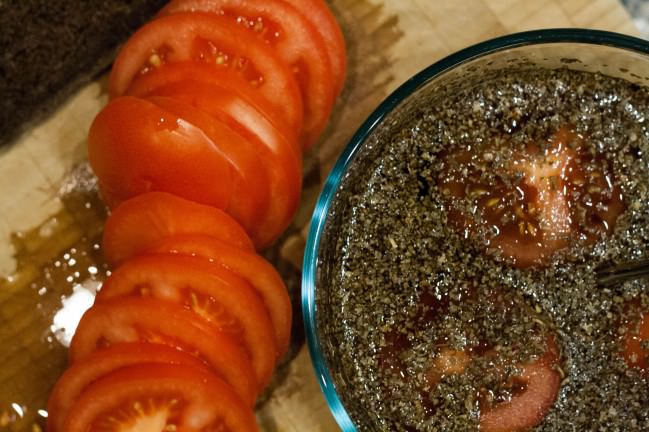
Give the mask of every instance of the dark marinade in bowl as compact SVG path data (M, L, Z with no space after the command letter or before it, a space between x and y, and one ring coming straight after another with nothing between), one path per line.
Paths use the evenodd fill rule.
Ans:
M593 270L602 264L649 256L649 132L645 116L649 114L649 89L616 78L565 69L550 70L513 68L485 73L478 83L429 92L405 114L391 119L384 132L371 136L343 179L330 211L320 247L319 283L316 292L318 335L338 393L358 430L478 430L481 416L515 400L536 384L517 379L539 363L548 370L543 381L558 385L547 415L535 422L534 431L606 430L649 431L649 377L625 356L627 334L636 331L642 312L649 310L648 283L640 280L605 289L596 287ZM558 186L549 180L548 187L563 190L570 201L569 225L552 239L560 238L558 251L544 249L536 262L517 261L496 238L506 227L528 251L542 230L553 231L528 212L534 190L504 199L496 192L526 184L511 168L527 150L544 159L562 135L562 144L582 166L579 175ZM501 208L498 218L483 211L494 206L496 197ZM469 150L472 162L453 156ZM462 187L449 187L450 172ZM646 355L649 350L645 343L639 352ZM615 218L606 212L615 206ZM525 216L516 213L522 205Z

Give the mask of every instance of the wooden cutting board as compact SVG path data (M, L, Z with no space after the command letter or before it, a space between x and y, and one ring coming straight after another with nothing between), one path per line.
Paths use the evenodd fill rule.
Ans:
M64 364L64 351L50 330L51 319L61 306L61 298L70 296L76 282L58 288L50 286L39 270L43 263L52 263L79 241L97 234L102 224L88 223L84 208L75 208L64 198L68 192L85 188L87 184L75 177L70 181L70 172L86 159L85 138L90 122L107 100L104 77L81 90L49 119L20 138L16 144L0 151L0 278L0 339L0 417L0 431L38 431L32 419L42 420L43 396ZM348 45L349 73L346 87L336 107L328 130L320 143L305 158L305 183L303 201L294 225L272 252L272 260L286 270L287 281L294 291L299 289L299 270L311 211L326 175L355 130L376 106L396 87L417 71L448 54L477 42L511 32L550 27L581 27L602 29L638 35L631 19L617 0L444 0L331 0L331 4L344 30ZM321 394L298 329L295 337L296 357L280 371L277 386L257 411L263 431L291 432L339 430ZM23 258L18 264L13 257L19 251ZM18 422L21 411L26 419ZM93 214L91 220L102 217Z

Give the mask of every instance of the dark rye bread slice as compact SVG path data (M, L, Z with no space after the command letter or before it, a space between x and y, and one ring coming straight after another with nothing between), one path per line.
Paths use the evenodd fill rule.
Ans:
M0 0L0 145L7 144L30 126L51 112L73 92L96 77L109 66L119 45L133 32L156 13L167 1L161 0Z

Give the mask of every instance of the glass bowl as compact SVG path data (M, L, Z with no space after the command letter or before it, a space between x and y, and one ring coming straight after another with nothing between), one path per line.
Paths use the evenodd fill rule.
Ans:
M324 327L328 316L328 282L335 269L331 266L334 256L342 246L337 240L337 228L342 222L342 215L353 206L339 191L359 180L368 162L375 158L381 147L382 139L400 127L422 104L430 103L436 91L479 82L486 73L493 73L504 68L565 68L602 74L623 79L642 86L649 85L649 43L643 40L609 32L580 29L550 29L513 34L480 43L438 61L412 77L387 98L360 127L343 152L327 179L314 211L304 257L302 284L302 307L311 357L318 381L334 416L343 431L355 431L362 423L363 407L361 394L346 391L346 378L339 368L340 357L350 353L339 353Z

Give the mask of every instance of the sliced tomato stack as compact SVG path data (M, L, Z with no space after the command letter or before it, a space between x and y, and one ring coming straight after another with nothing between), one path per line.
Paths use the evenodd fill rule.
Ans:
M151 191L165 191L201 203L223 209L245 228L258 248L266 247L285 230L297 209L301 185L301 152L311 146L324 130L335 100L342 88L346 71L345 52L341 33L331 13L321 0L298 2L279 0L176 0L168 4L156 19L141 28L123 47L115 62L109 81L110 102L93 123L89 135L89 160L99 179L103 196L111 207L139 194Z
M168 4L156 18L136 32L119 53L109 79L110 102L97 116L89 132L89 161L99 180L101 194L112 211L105 226L103 244L106 257L113 269L92 306L81 319L70 347L70 367L55 386L49 401L48 431L252 431L257 429L252 407L259 393L269 384L277 361L288 351L291 323L291 304L285 284L275 269L255 251L269 245L287 228L299 204L302 174L302 152L313 144L324 130L335 100L343 87L346 65L344 40L335 20L323 0L176 0Z

